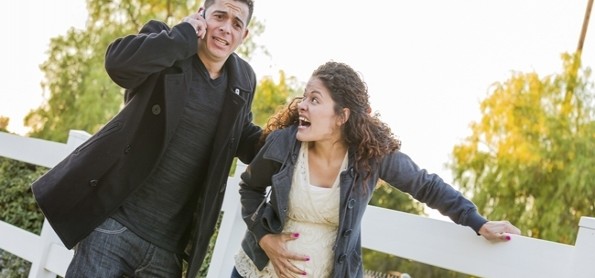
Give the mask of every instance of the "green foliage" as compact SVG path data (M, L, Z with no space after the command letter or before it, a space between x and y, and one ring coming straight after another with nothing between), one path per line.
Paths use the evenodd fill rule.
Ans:
M261 79L259 84L256 90L256 94L254 99L252 108L253 110L254 118L253 122L258 125L263 126L269 118L272 115L285 105L286 105L291 98L298 95L302 87L297 81L295 77L287 78L284 72L280 70L279 75L279 82L276 84L272 78L268 76Z
M372 205L389 209L396 210L413 214L420 215L426 215L424 211L424 206L416 200L412 198L409 194L404 193L382 181L378 185L369 204Z
M46 78L42 85L45 91L51 91L47 104L29 113L25 119L26 125L32 128L31 136L62 142L65 142L70 129L76 129L88 131L94 133L118 111L122 102L121 89L110 81L103 67L103 57L95 53L103 53L108 42L100 38L96 33L80 31L71 29L65 37L58 37L51 40L48 60L44 62L41 68Z
M508 219L520 228L528 236L570 244L574 243L580 216L595 216L595 185L595 93L593 80L590 80L591 69L580 69L580 59L575 55L564 54L562 58L563 68L560 74L541 78L535 73L516 73L507 81L494 84L489 95L481 104L482 119L471 124L472 134L461 144L453 147L453 161L451 165L455 182L470 196L484 214L492 219Z
M33 197L30 184L47 169L31 165L26 163L4 158L0 158L0 175L3 179L0 179L0 190L3 194L0 194L0 220L1 220L29 231L33 233L39 233L41 230L41 225L43 220L43 216L37 206Z
M0 192L0 220L28 231L36 234L40 233L43 222L43 216L36 204L29 185L39 176L43 173L46 169L21 162L5 158L0 158ZM7 252L0 250L0 277L26 277L29 271L30 263Z

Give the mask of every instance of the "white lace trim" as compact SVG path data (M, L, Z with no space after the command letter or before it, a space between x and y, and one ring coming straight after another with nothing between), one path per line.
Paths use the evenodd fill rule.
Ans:
M241 247L237 255L236 253L235 260L235 265L236 269L241 276L245 278L277 278L273 268L270 262L268 264L262 271L259 271L257 267L255 266L253 262L244 251Z

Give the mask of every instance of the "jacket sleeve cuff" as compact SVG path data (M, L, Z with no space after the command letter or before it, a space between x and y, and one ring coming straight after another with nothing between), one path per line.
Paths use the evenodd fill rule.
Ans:
M256 241L259 245L260 240L266 235L270 233L260 225L257 224L253 226L250 230L250 231L254 236L256 240Z
M467 221L467 226L471 227L479 236L479 231L482 226L489 221L475 211L469 215Z

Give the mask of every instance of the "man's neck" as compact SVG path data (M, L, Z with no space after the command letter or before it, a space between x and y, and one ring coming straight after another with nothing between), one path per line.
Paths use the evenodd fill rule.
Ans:
M198 56L204 65L211 79L217 79L221 74L222 69L225 62L224 60L222 61L212 61L212 59L209 59L198 53Z

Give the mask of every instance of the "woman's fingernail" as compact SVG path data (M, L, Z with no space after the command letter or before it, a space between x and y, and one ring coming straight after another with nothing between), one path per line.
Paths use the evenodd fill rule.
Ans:
M302 275L306 275L308 274L304 271L303 273L302 271Z
M507 240L511 240L511 238L508 234L505 238Z
M309 261L310 259L310 257L306 257L305 261Z
M292 237L297 238L299 237L299 233L294 233L293 232Z

